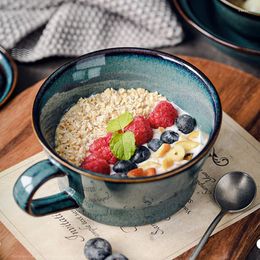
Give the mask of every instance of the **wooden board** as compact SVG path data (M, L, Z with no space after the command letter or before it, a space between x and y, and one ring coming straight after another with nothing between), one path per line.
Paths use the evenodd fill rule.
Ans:
M206 74L216 87L220 96L224 111L234 119L251 134L260 141L260 79L228 66L211 61L198 58L186 57L182 57L197 67ZM0 170L3 170L29 157L42 150L34 135L31 124L31 111L34 98L43 81L41 81L22 92L6 105L0 112ZM209 241L201 253L198 259L244 259L257 240L260 236L260 209L247 217L211 237ZM29 253L1 223L0 226L0 259L34 259ZM187 259L191 252L190 250L176 259Z

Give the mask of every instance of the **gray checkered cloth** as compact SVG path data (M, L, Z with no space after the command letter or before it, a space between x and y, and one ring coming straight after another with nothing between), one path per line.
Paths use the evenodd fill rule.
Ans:
M11 55L16 59L23 62L32 62L46 57L55 56L76 56L99 49L128 46L135 47L142 47L151 48L176 45L181 41L183 37L182 28L178 23L174 14L167 0L0 0L0 45L11 51Z

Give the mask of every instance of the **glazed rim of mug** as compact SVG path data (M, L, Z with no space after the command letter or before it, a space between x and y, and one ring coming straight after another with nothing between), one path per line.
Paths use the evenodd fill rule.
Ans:
M55 164L57 162L63 166L73 171L96 180L120 183L141 183L155 181L173 176L191 168L196 163L207 155L217 138L220 130L222 119L222 108L218 94L214 86L204 74L191 64L175 56L158 51L139 48L126 47L124 48L114 48L101 50L86 54L77 58L76 58L60 67L46 79L40 88L35 98L32 113L32 121L33 129L38 140L50 157L51 161ZM56 152L46 141L40 129L38 112L40 100L43 94L48 88L51 81L63 73L68 68L72 66L78 61L98 55L105 55L108 54L130 54L151 56L169 61L183 66L196 75L205 85L210 95L213 99L215 103L214 109L220 111L218 117L215 112L215 127L210 138L204 148L200 152L200 153L191 160L183 165L177 168L158 175L148 177L126 178L115 178L115 177L94 172L80 168L67 161L59 155ZM52 159L55 159L54 163Z
M241 15L241 13L260 18L260 13L255 12L247 10L237 5L232 3L228 0L218 0L221 2L225 5L236 11L238 11Z

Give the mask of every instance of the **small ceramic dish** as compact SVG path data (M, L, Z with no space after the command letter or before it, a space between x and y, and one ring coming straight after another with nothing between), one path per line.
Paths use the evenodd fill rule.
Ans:
M225 21L225 23L237 32L245 37L251 37L256 39L260 39L260 13L256 13L245 10L234 4L230 1L224 0L214 0L214 2L218 16Z
M256 64L260 64L260 40L249 39L240 35L234 30L229 27L224 20L219 17L216 13L216 7L212 1L204 0L197 1L187 0L173 0L177 10L182 17L188 24L201 33L210 40L213 45L214 45L222 51L234 57L242 60L247 62L251 62Z
M133 48L116 48L99 51L82 56L64 65L51 75L42 85L35 99L33 110L33 124L35 133L49 158L34 165L25 171L16 182L14 189L14 197L18 205L29 214L39 216L73 208L79 208L82 213L88 217L102 223L119 226L134 226L157 222L175 213L185 205L192 195L195 189L199 172L219 134L222 116L221 104L217 93L213 85L200 71L190 64L176 57L157 51ZM65 160L55 150L55 134L57 126L65 112L82 97L88 97L94 94L103 92L106 88L121 89L139 88L141 86L151 92L157 91L195 118L199 127L208 137L208 141L200 153L185 164L177 168L156 176L131 178L119 178L82 169ZM65 178L59 178L60 193L40 199L33 199L34 194L48 179L65 176Z
M11 95L16 85L17 77L17 69L16 65L11 57L7 52L5 49L0 46L0 107L6 102Z

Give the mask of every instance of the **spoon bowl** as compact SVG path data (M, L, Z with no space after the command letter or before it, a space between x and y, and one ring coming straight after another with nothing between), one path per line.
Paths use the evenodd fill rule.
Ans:
M243 172L234 171L226 174L219 180L215 187L214 196L215 200L222 210L232 212L237 212L246 208L251 204L255 196L256 192L256 185L253 179L247 174Z
M256 185L252 177L246 173L237 171L233 171L226 174L220 178L215 187L214 194L215 200L222 210L220 212L212 222L204 234L199 243L193 252L189 259L191 260L195 260L206 243L209 237L217 225L223 217L227 212L234 213L243 210L251 205L256 194Z

